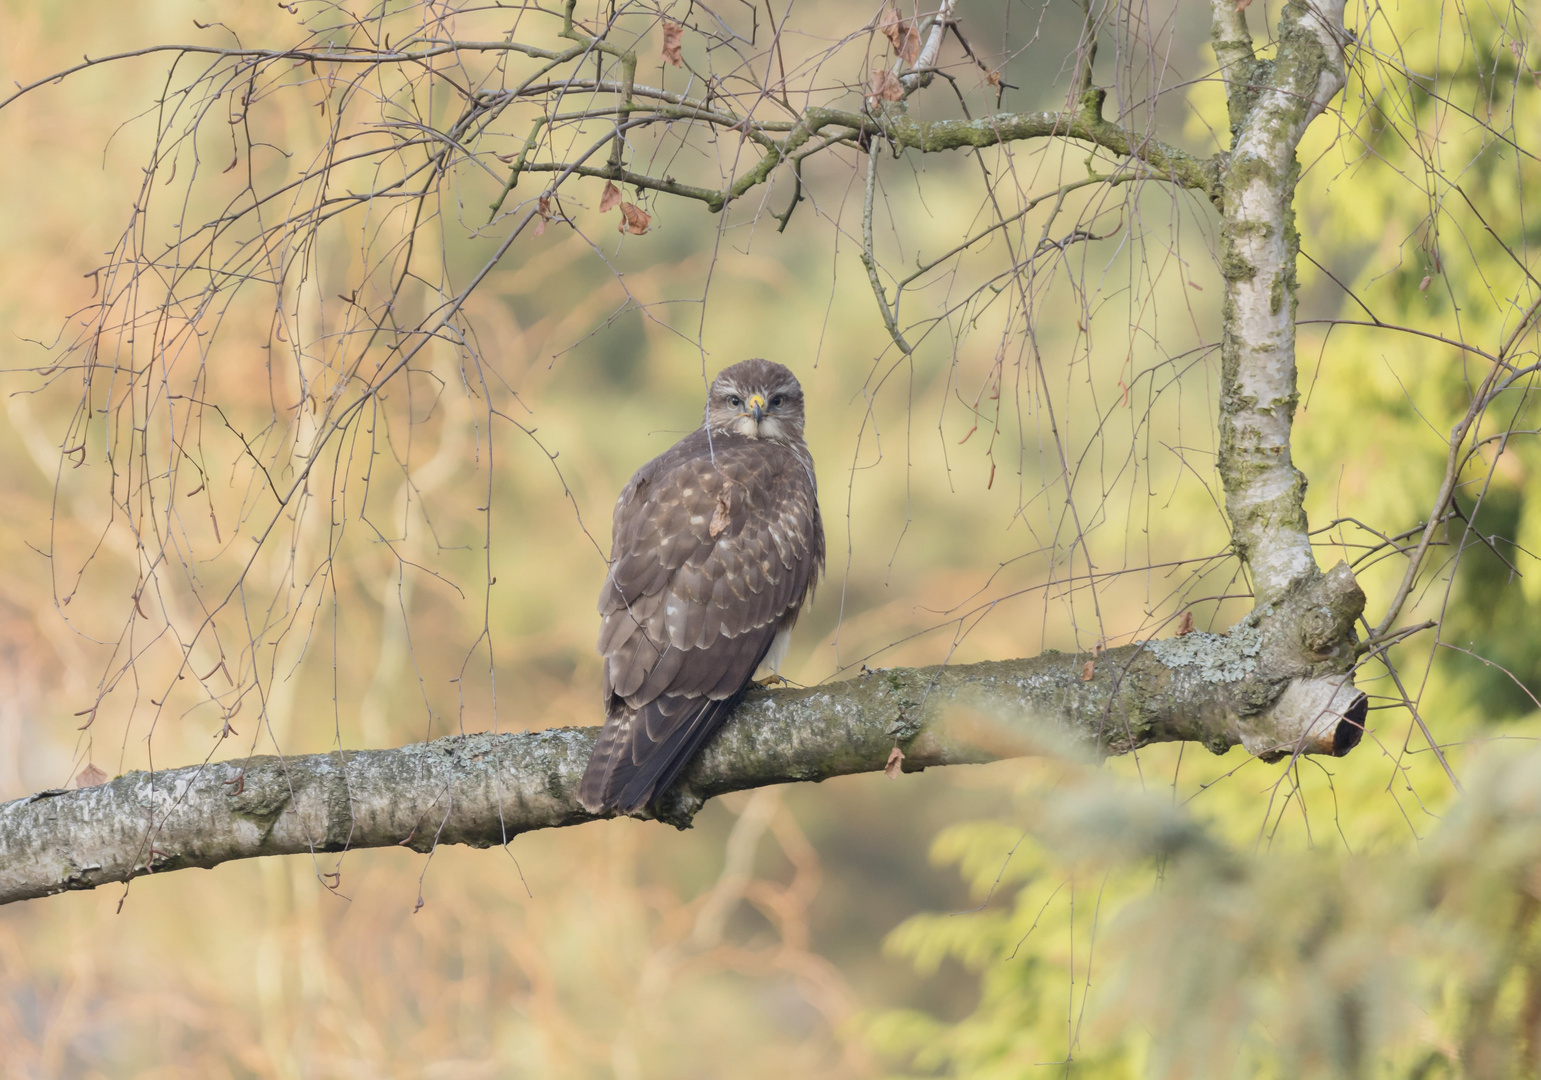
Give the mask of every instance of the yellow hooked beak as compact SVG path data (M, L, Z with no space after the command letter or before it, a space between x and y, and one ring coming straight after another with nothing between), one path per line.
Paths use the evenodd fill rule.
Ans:
M765 400L763 396L759 394L754 394L749 397L748 402L756 423L759 423L763 417L765 409Z

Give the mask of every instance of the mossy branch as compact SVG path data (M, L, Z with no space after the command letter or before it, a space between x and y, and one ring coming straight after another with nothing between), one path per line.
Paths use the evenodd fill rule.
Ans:
M665 821L685 827L706 799L734 790L883 770L895 746L902 748L904 771L1045 753L1123 754L1156 742L1194 741L1220 753L1238 744L1267 759L1301 753L1345 754L1362 733L1365 699L1343 674L1353 656L1332 648L1362 609L1363 597L1345 568L1222 635L1201 633L1125 646L1098 655L1049 652L1035 658L949 667L877 670L849 680L805 689L755 690L655 811ZM401 748L280 758L256 757L151 773L133 772L92 788L43 792L0 806L0 904L126 881L140 876L260 856L391 846L426 851L441 843L493 847L528 831L592 821L576 800L577 787L599 728L559 728L530 733L454 737Z
M809 154L839 143L869 144L876 138L896 148L932 153L1043 138L1064 138L1085 142L1147 166L1146 178L1168 181L1218 199L1220 189L1220 163L1135 134L1101 117L1104 90L1093 89L1077 111L1004 114L972 120L919 122L902 115L878 116L814 107L788 129L785 124L764 125L688 99L666 104L622 104L602 111L607 115L631 116L630 126L648 122L702 121L727 129L742 130L765 151L757 163L722 188L709 188L629 170L617 165L573 168L574 173L599 177L702 202L715 214L770 178L779 164L799 162ZM562 172L571 166L566 162L528 162L528 153L548 121L539 119L514 163L504 189L492 206L495 214L523 172ZM810 145L810 141L833 127L834 134ZM771 134L786 129L782 139Z

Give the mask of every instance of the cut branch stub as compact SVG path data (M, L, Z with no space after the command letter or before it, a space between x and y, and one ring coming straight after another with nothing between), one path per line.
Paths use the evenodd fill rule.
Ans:
M1301 753L1341 756L1356 746L1363 735L1368 704L1366 696L1353 686L1351 670L1356 655L1354 625L1364 609L1366 598L1346 563L1340 561L1330 572L1308 575L1275 601L1258 606L1244 623L1257 626L1263 638L1261 667L1277 681L1274 689L1259 688L1260 695L1268 695L1268 702L1242 724L1241 743L1250 753L1268 760Z

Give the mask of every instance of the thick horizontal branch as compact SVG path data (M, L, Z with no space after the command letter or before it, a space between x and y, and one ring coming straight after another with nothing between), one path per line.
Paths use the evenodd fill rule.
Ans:
M1221 190L1221 162L1200 158L1153 139L1141 137L1101 117L1104 90L1090 90L1077 112L1004 113L975 120L917 121L905 115L867 115L816 107L808 109L803 119L782 142L767 152L756 167L737 178L712 207L714 212L768 178L777 163L795 158L795 151L825 127L841 127L866 144L866 140L886 140L894 147L930 153L970 147L979 148L1039 138L1064 138L1093 144L1122 157L1140 161L1150 167L1152 178L1163 179L1217 198Z
M517 100L531 100L555 93L620 93L624 101L572 116L539 117L492 210L495 214L523 172L572 172L599 177L705 203L714 213L769 179L777 167L842 142L881 139L893 146L928 153L1045 138L1064 138L1088 143L1149 166L1151 178L1164 179L1218 198L1220 163L1200 158L1104 119L1101 112L1105 92L1092 88L1074 111L999 114L975 120L917 121L898 113L871 114L813 107L797 120L763 121L735 114L724 98L712 103L633 82L635 55L577 32L568 20L561 35L579 43L564 50L544 49L512 42L433 42L415 50L225 49L198 45L159 46L92 59L24 86L0 102L0 108L33 89L93 66L166 51L239 60L248 63L273 62L348 64L420 63L455 52L517 52L548 62L542 72L579 58L591 49L622 58L627 79L563 79L474 95L475 116L497 111ZM722 188L711 188L624 169L615 161L602 168L563 161L528 161L541 128L564 120L607 117L641 123L701 122L741 131L763 149L759 162ZM841 129L831 138L806 144L831 127Z
M614 162L601 166L576 166L564 161L528 162L528 156L542 128L562 117L539 118L513 167L503 192L491 207L495 214L523 172L571 171L700 201L715 213L769 179L779 164L796 162L835 143L854 141L867 148L873 140L884 140L894 147L929 153L1044 138L1064 138L1088 143L1148 167L1150 178L1165 180L1217 199L1220 191L1221 162L1200 158L1153 139L1141 137L1101 117L1104 91L1093 89L1076 112L1005 113L979 119L920 122L903 115L871 115L813 107L777 141L769 133L785 129L784 123L765 124L679 96L648 89L647 94L671 100L673 106L623 104L607 106L592 116L630 117L630 126L696 120L742 130L765 150L758 162L721 189L681 183L672 177L657 177L626 169ZM574 85L586 89L608 88L612 85L592 80L573 80ZM829 128L837 129L833 138L810 142ZM563 84L552 84L537 89L549 91Z
M1157 741L1196 741L1219 753L1238 743L1267 758L1297 753L1343 754L1359 740L1365 699L1341 672L1277 679L1277 645L1266 626L1249 625L1222 636L1202 633L1121 647L1095 658L1050 652L1036 658L951 667L879 670L851 680L807 689L755 690L657 809L657 816L684 828L705 800L734 790L883 770L895 745L903 747L905 771L1067 750L1117 755ZM424 852L441 843L493 847L527 831L589 822L575 795L599 728L560 728L530 733L452 737L402 748L282 758L263 756L153 773L133 772L96 787L45 792L0 806L0 904L123 881L144 875L259 856L398 846Z
M770 163L786 159L812 135L834 125L864 137L886 137L896 146L930 153L1039 138L1061 137L1092 143L1118 155L1145 162L1156 176L1212 195L1219 190L1219 162L1198 157L1154 139L1141 137L1101 117L1105 91L1092 89L1078 112L1005 113L973 120L917 122L904 115L878 116L812 107L801 121L763 121L678 94L639 84L628 87L614 80L569 79L523 88L522 95L585 92L622 93L629 89L632 95L665 102L676 108L626 103L607 106L593 115L622 116L648 113L659 122L698 120L741 130L767 149ZM743 190L696 194L694 188L688 196L713 204L715 210ZM647 177L638 185L670 190ZM502 102L508 95L487 95L484 102ZM787 139L779 143L769 137L774 133L787 133ZM555 116L541 121L550 124L568 118ZM544 169L560 168L560 164L546 164Z
M1161 178L1214 197L1220 192L1220 165L1217 161L1201 158L1151 138L1143 137L1101 117L1101 105L1106 92L1094 88L1077 112L1004 113L975 120L917 121L905 116L884 119L883 132L898 146L931 152L968 147L983 147L1038 138L1064 138L1093 144L1120 156L1141 160Z

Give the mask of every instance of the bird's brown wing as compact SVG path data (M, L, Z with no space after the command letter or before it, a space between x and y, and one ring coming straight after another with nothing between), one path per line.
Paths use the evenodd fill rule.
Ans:
M767 653L778 630L796 616L823 561L823 537L811 467L805 451L769 442L742 438L698 431L640 470L623 491L616 506L611 567L600 600L607 722L580 788L580 801L593 812L638 810L666 788L728 715Z

